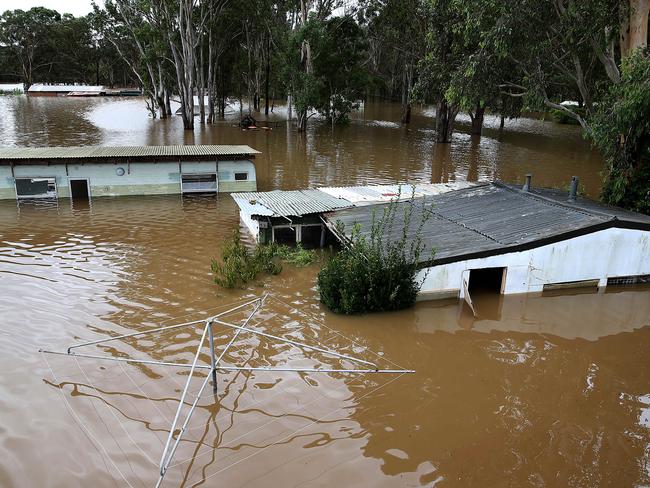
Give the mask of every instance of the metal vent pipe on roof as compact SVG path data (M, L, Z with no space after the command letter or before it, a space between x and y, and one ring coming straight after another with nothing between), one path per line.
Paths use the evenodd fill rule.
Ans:
M572 176L569 193L568 201L571 202L575 202L576 200L579 181L578 177L576 176Z
M530 173L525 175L526 180L524 186L522 187L522 191L527 192L529 192L531 188L532 173L531 175Z

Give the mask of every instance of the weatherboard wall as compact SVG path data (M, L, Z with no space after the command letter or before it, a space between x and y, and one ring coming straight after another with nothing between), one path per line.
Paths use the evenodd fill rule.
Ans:
M256 191L256 178L254 164L248 160L235 161L175 162L148 163L146 162L105 164L98 163L80 164L44 164L14 165L13 169L7 165L0 166L0 199L16 199L14 178L55 178L58 198L69 197L69 179L86 178L90 181L91 197L106 196L133 195L176 194L181 193L180 174L208 174L218 172L219 192L248 191ZM235 181L235 172L246 172L249 179L242 181ZM124 174L120 175L118 169L123 169Z
M464 297L463 279L469 281L469 270L499 267L507 268L503 294L539 292L543 290L545 284L553 284L591 280L598 280L600 288L606 286L608 278L612 277L646 275L650 273L650 232L642 230L617 228L610 228L603 230L524 251L508 253L483 258L459 261L435 266L420 271L419 278L424 279L420 294L420 299L431 299L455 296Z

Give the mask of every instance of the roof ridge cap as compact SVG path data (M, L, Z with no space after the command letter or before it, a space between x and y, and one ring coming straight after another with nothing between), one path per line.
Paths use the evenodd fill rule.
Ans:
M513 188L510 186L500 181L495 181L493 185L525 198L534 199L545 205L557 207L565 209L588 216L595 217L606 217L606 220L612 220L613 216L602 212L580 208L571 205L563 202L554 200L548 197L535 193L531 191L525 192L520 189Z

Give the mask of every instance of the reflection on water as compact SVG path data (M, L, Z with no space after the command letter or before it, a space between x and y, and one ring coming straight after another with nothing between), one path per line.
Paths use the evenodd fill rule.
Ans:
M166 486L436 486L642 486L650 483L649 389L650 289L641 287L613 289L605 293L546 296L475 297L476 319L456 301L421 303L407 311L362 317L338 317L320 308L314 284L318 265L299 270L290 268L245 290L222 291L211 280L209 261L238 219L234 203L228 195L213 197L96 198L83 209L65 200L45 206L0 202L0 345L0 486L151 486L156 482L157 462L186 377L186 371L39 355L41 345L59 350L71 343L199 318L268 290L273 295L255 322L259 329L308 342L316 342L383 365L413 368L418 373L401 377L272 373L220 373L218 397L206 391L178 451ZM224 360L231 364L343 367L345 362L242 334ZM199 328L171 331L159 337L144 337L88 348L87 352L189 362L200 336ZM217 345L222 349L233 334L218 328ZM243 320L243 312L230 320Z
M484 135L480 138L469 136L470 118L461 114L452 144L435 146L433 109L427 106L414 109L410 126L399 125L400 106L392 103L366 103L362 110L354 114L349 126L332 129L327 123L312 118L307 133L302 135L282 123L271 131L244 132L233 126L238 120L239 110L231 110L227 118L213 125L196 124L194 132L184 132L180 116L167 120L150 120L142 98L37 98L17 96L0 98L0 146L218 144L247 144L261 151L256 161L260 189L290 189L327 185L345 185L410 181L433 182L491 180L496 178L512 182L522 181L525 173L533 173L535 185L565 187L573 175L578 175L588 194L597 196L601 183L599 173L602 169L602 160L582 137L578 127L531 119L508 120L504 131L499 131L499 118L486 116ZM287 114L284 106L278 104L269 119L285 122ZM259 114L259 120L266 120L266 116Z

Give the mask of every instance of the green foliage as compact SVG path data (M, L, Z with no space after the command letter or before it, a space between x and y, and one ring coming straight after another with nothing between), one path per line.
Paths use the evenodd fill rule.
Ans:
M650 213L650 116L650 55L648 50L639 50L624 59L621 71L621 83L612 86L591 122L591 136L595 146L599 149L605 158L607 166L606 179L603 191L603 199L609 203L645 213Z
M363 60L366 54L367 45L362 29L352 16L347 15L325 19L312 15L302 27L291 34L287 50L287 61L284 67L284 77L288 90L293 94L295 107L298 112L308 112L314 109L333 123L347 123L349 113L359 106L359 102L369 81L367 70L363 68ZM300 54L300 49L304 42L309 43L312 63L310 72L304 69L304 62Z
M280 273L281 269L278 264L272 261L262 248L257 249L252 255L241 241L239 229L236 229L230 239L225 242L222 252L221 262L212 258L211 269L215 275L214 281L221 286L227 288L233 288L237 286L242 286L255 278L260 272L268 270L269 273L274 274Z
M551 109L550 112L551 115L555 121L561 124L575 125L579 125L579 122L574 118L569 115L565 112L561 110L555 109ZM580 109L576 107L571 108L572 111L580 114L581 116L585 116L586 114L584 109Z
M306 250L299 245L294 248L287 246L274 244L264 245L258 245L251 251L242 243L239 228L233 231L232 236L225 241L220 260L212 258L211 269L215 275L214 282L225 288L240 287L256 279L259 274L278 275L282 270L282 261L297 267L304 267L313 263L316 259L316 253L312 250Z
M408 202L400 203L394 201L385 206L379 219L374 213L369 233L364 234L358 225L352 230L348 246L330 258L318 275L318 284L321 302L334 312L348 314L353 314L404 309L413 305L422 283L416 277L424 247L421 235L422 228L431 215L431 208L424 203L416 203L416 198ZM343 235L345 229L339 226L338 232Z
M305 267L310 265L316 261L317 256L315 251L313 250L304 249L299 242L296 247L292 247L284 245L278 245L274 243L265 247L272 248L274 255L279 257L284 261L296 267Z
M71 83L77 82L106 84L112 85L118 81L126 85L130 80L127 66L120 58L118 53L98 34L93 23L93 13L87 16L77 17L67 14L62 15L55 11L40 7L36 7L27 11L19 10L7 11L0 15L0 80L13 81L21 80L27 88L33 83L46 82Z

